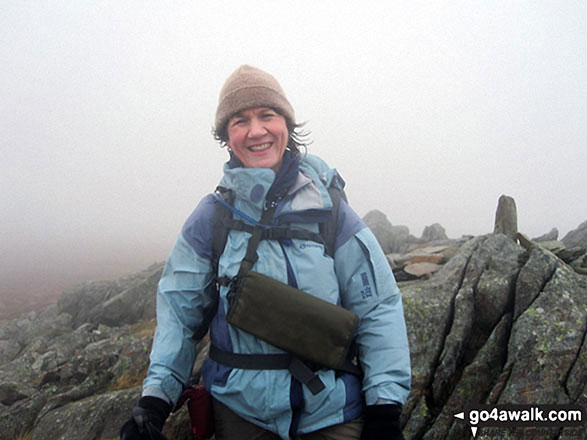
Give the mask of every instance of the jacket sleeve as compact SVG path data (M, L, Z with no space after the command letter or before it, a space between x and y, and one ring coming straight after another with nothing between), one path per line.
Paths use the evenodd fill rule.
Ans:
M401 295L388 262L372 232L346 204L341 203L335 258L335 267L340 286L343 306L357 313L361 319L357 337L360 361L364 372L363 389L367 405L373 405L380 399L404 405L410 391L411 373L409 349Z
M212 271L212 265L207 251L201 246L208 241L212 234L205 229L211 224L205 199L187 221L171 252L158 285L156 310L157 324L150 356L150 364L147 376L143 384L143 396L149 395L161 398L173 404L177 401L184 387L188 384L197 353L196 348L197 342L205 335L217 304L217 293Z

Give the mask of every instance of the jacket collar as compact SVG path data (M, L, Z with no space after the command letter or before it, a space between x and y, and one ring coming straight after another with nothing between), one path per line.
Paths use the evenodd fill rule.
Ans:
M264 168L245 168L235 154L231 154L230 160L224 165L224 175L219 185L232 189L237 198L252 204L257 207L262 207L265 201L278 201L282 199L298 181L299 169L300 160L287 149L283 157L283 162L276 176L272 169Z

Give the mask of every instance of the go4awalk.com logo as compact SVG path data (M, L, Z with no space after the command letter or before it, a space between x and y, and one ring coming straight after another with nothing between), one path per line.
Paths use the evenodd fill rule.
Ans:
M467 407L465 411L455 414L454 417L467 422L471 429L474 438L479 428L485 427L508 428L575 428L584 429L587 419L587 412L585 408L577 404L555 405L537 405L503 404L501 405L479 405Z

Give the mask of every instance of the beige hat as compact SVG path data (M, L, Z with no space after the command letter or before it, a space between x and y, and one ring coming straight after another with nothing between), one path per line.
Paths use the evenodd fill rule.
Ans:
M226 137L226 124L231 116L245 109L264 106L273 108L284 116L290 127L295 125L294 111L277 80L268 73L249 65L242 65L228 77L221 91L215 121L215 132L221 139Z

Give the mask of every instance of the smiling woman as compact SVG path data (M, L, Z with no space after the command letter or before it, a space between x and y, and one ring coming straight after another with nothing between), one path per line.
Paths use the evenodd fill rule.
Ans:
M122 440L144 440L146 430L161 430L170 411L189 384L198 341L209 331L211 348L200 374L212 400L216 440L286 439L290 438L352 440L402 439L399 414L410 390L410 360L401 296L390 267L375 237L343 198L344 182L336 170L314 155L301 154L298 147L303 145L292 107L274 76L246 64L235 71L222 88L216 115L215 136L230 152L217 192L205 196L185 223L164 269L157 293L157 327L142 395L133 417L122 427Z

